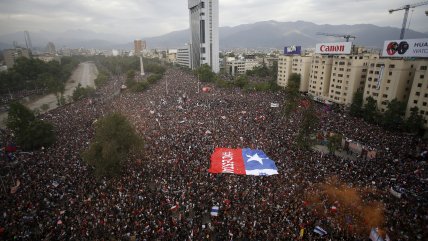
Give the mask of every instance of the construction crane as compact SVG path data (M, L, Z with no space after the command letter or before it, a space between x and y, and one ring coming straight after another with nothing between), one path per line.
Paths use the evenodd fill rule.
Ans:
M317 35L331 36L336 37L342 37L346 39L346 43L347 41L348 43L350 38L354 39L357 37L347 34L336 34L324 33L318 32Z
M396 11L405 10L405 12L402 27L400 37L400 39L403 39L404 37L407 21L409 9L411 8L420 7L418 6L428 5L428 1L423 1L425 2L422 2L410 5L411 4L405 5L397 9L390 9L389 12L391 14Z

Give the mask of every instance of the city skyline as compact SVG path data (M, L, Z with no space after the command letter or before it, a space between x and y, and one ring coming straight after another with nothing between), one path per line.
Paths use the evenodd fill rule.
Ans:
M157 36L170 32L189 28L187 0L143 1L130 0L124 1L75 1L29 0L24 4L14 1L0 3L0 19L2 23L1 35L27 30L31 32L46 31L53 31L60 32L68 30L79 29L89 30L99 33L119 34L131 38L151 37ZM388 26L401 28L404 11L400 11L389 14L388 9L397 8L407 4L413 4L421 2L420 0L410 0L406 1L400 0L383 1L365 0L352 0L345 2L337 0L318 1L312 0L306 0L297 2L276 0L258 1L252 0L220 1L220 26L234 26L268 20L283 21L308 21L320 24L330 24L334 25L345 24L372 24L380 26ZM428 6L422 6L410 10L408 24L411 29L422 32L428 32L427 22L428 18L425 14Z

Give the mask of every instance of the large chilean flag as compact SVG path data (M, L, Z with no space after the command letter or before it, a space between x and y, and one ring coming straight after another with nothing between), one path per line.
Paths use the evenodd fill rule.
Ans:
M216 148L214 152L211 156L211 165L208 171L211 173L230 173L244 175L250 175L261 176L278 174L277 168L273 160L270 159L263 151L259 150L253 150L248 148L240 149Z

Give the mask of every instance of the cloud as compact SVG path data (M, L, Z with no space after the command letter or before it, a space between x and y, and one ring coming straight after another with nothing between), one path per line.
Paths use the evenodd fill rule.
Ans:
M0 35L25 30L33 31L46 30L60 32L69 29L86 29L99 32L120 34L129 38L155 36L174 31L188 28L188 17L187 0L50 0L28 0L24 1L2 0L0 4L0 20L2 24ZM401 27L404 11L399 11L389 14L388 9L403 6L402 0L379 1L375 0L296 0L220 0L220 26L232 26L266 20L289 21L295 21L300 20L313 22L317 24L355 24L364 23L385 26ZM420 7L409 13L410 28L424 32L428 32L427 18L424 13L426 8Z

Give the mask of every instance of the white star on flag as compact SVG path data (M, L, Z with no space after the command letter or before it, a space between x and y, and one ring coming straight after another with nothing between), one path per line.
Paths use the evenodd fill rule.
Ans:
M246 161L248 162L252 161L256 161L260 163L262 166L263 164L263 159L269 159L267 158L261 158L257 153L253 155L248 155L246 156L250 158Z

